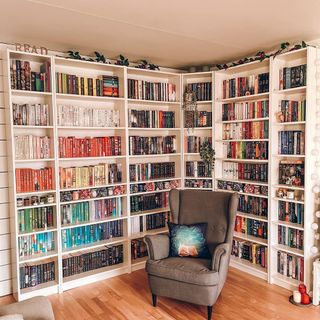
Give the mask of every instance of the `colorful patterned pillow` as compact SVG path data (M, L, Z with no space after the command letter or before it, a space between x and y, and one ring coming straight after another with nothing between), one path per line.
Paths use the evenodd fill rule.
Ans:
M208 248L207 248L205 236L206 235L207 223L201 223L190 225L184 225L180 224L168 223L170 239L170 256L175 257L185 257L206 258L210 257Z

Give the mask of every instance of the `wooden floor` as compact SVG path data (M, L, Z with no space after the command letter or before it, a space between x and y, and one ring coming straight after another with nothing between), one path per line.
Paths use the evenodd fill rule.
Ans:
M71 320L76 319L82 320L87 319L122 320L126 319L135 320L176 319L183 320L190 319L195 320L206 319L206 307L198 306L160 297L156 308L152 307L150 294L147 282L147 278L144 270L140 270L133 273L124 275L64 292L63 294L50 296L56 318L56 320L65 319ZM214 320L271 320L275 319L286 320L320 320L320 307L301 308L291 305L288 301L289 291L273 285L269 285L264 281L253 277L231 268L227 282L214 308ZM13 301L12 295L0 299L0 304L5 304Z

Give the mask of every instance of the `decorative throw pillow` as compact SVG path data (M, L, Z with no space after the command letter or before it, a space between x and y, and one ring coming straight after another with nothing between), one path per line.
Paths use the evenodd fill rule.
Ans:
M207 223L201 223L190 225L184 225L180 224L168 223L170 238L170 256L175 257L186 257L205 258L209 258L210 256L206 243L205 234L206 236Z

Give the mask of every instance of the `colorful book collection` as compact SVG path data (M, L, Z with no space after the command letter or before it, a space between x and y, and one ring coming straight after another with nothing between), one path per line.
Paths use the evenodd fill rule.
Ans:
M122 167L121 163L100 163L102 164L93 165L78 167L59 167L60 187L61 189L78 188L97 186L103 186L108 184L121 183L122 181Z
M123 220L118 220L92 225L88 225L84 226L65 229L61 230L62 244L62 248L64 251L68 251L68 249L75 248L80 246L92 244L101 241L122 237L124 234L124 229Z
M36 265L27 263L21 265L19 271L20 289L30 288L31 287L35 287L41 284L56 280L55 279L55 264L54 260L49 262Z
M197 101L208 101L212 100L212 82L198 82L196 83L188 83L185 89L187 93L187 91L191 91L195 93Z
M92 138L88 137L84 138L79 138L72 136L68 137L58 137L59 145L59 158L69 158L92 157L119 156L121 155L121 136L99 137L94 137Z
M131 258L134 260L140 258L146 257L148 256L148 252L147 247L143 239L133 239L135 240L131 240Z
M135 128L175 128L175 111L168 111L146 110L135 110L131 109L129 112L129 119L130 127Z
M268 223L266 222L250 219L244 218L246 217L236 216L235 228L233 229L237 232L253 236L258 238L267 239L268 237Z
M206 142L210 142L208 143L212 144L212 138L210 137L191 136L190 136L185 136L184 139L184 148L185 152L190 153L199 153L200 151L201 145Z
M144 183L132 184L130 186L130 194L138 193L143 192L148 192L166 190L179 188L180 186L180 181L178 180L172 180L168 181L161 181Z
M281 160L279 164L279 184L287 185L292 186L303 187L304 185L304 162L301 160L291 161L293 160Z
M158 163L146 163L130 164L129 167L130 182L147 181L152 179L156 179L175 178L175 162L160 162Z
M190 188L209 188L211 189L213 185L212 182L212 180L200 179L202 180L185 179L185 187Z
M296 223L300 225L303 225L304 217L304 205L302 204L295 203L283 201L279 201L278 208L278 214L279 220L294 223Z
M218 180L217 187L222 190L226 190L252 194L268 196L268 186L263 186L246 183L230 182L228 181Z
M303 230L299 230L288 227L290 228L288 228L284 226L278 226L278 243L289 247L301 250L303 250L304 244L304 234Z
M105 127L120 127L120 110L115 110L109 109L102 107L95 107L62 105L58 105L57 110L57 122L58 126L83 127L98 127L96 128Z
M246 241L233 239L232 251L231 254L235 257L246 260L254 264L255 265L259 265L263 268L267 268L267 266L268 248L265 246Z
M41 92L51 92L51 66L49 60L40 65L40 72L34 71L31 70L30 61L25 61L12 59L10 62L10 71L11 85L11 89L16 90L36 91Z
M123 246L121 243L120 245L110 246L105 246L104 249L95 251L92 250L83 252L82 254L69 256L62 259L62 272L64 278L69 277L73 275L80 274L90 271L123 263L124 261L124 251Z
M259 101L254 101L231 103L226 103L222 104L222 121L228 121L243 120L261 118L265 118L269 117L269 100L263 100Z
M164 228L166 225L166 212L162 212L162 213L153 214L145 216L145 221L144 223L144 218L143 216L133 217L131 219L131 233L134 234L142 232L145 230L147 231L152 230ZM144 229L144 225L145 223L145 227Z
M279 103L279 109L280 117L279 117L281 122L288 122L305 121L306 117L306 100L299 101L287 100L281 100Z
M300 282L304 282L304 259L301 257L294 256L290 254L284 252L278 251L277 256L277 272L280 274L285 276L299 281Z
M287 155L303 155L305 151L305 134L303 131L299 130L294 130L296 131L279 131L278 134L278 153L280 154Z
M195 178L202 177L204 178L213 176L212 175L212 166L209 164L202 161L186 161L186 167L185 165L186 175L188 177L193 177Z
M71 225L79 224L87 222L97 221L108 218L113 217L121 217L123 213L122 210L122 198L112 198L110 199L103 199L91 201L87 201L73 204L61 205L61 219L62 225Z
M128 99L148 100L161 101L174 102L177 100L177 96L176 85L172 83L158 82L152 82L132 79L128 79Z
M268 164L259 164L243 163L224 161L222 171L222 177L226 179L246 180L250 180L258 182L268 182Z
M301 65L292 67L283 67L285 68L279 70L279 90L294 88L302 86L306 86L306 81L307 65L305 64Z
M192 123L194 128L203 127L212 127L212 112L206 111L196 111L198 112L190 111L185 111L185 128L189 127L187 125L187 124Z
M269 133L268 135L269 130L267 121L256 121L254 122L246 122L238 123L224 124L223 127L223 139L225 140L240 139L268 139Z
M66 191L60 192L60 202L71 202L81 200L91 199L98 198L102 198L109 197L115 195L122 195L126 193L126 189L125 185L120 185L116 186L108 187L95 188L85 189Z
M21 257L27 257L38 254L43 254L47 253L52 252L55 250L55 237L54 232L43 232L45 233L40 233L24 236L18 237L19 255Z
M32 192L39 191L54 190L54 169L50 167L46 168L37 169L25 168L15 168L16 182L16 192L19 193Z
M243 159L264 160L268 160L268 142L264 141L239 141L235 142L230 142L223 144L223 149L225 157L232 159Z
M54 227L54 218L55 212L54 207L47 206L49 207L31 208L18 210L18 218L19 232L27 232L36 231L42 229L50 228Z
M16 160L37 159L46 159L50 158L51 154L51 146L52 142L50 137L45 136L22 135L24 136L14 136L15 156Z
M89 96L100 96L115 97L119 97L119 79L117 76L101 75L95 78L85 77L80 77L76 75L62 73L56 72L56 87L57 93L68 94L82 95Z
M227 80L223 80L222 87L223 99L246 96L263 93L269 92L269 73L264 73L256 75L252 75L245 77L239 77Z
M19 104L13 103L13 125L30 126L50 126L50 121L49 104Z
M262 217L267 217L268 215L268 199L251 196L243 195L239 195L238 211L242 213L246 213L256 215Z
M129 155L144 155L161 154L165 154L176 153L177 147L177 140L175 135L171 136L162 136L154 137L132 136L129 137Z
M168 197L168 193L164 192L165 193L157 193L142 195L135 195L130 197L130 205L131 213L138 213L142 211L152 210L157 209L164 208L164 209L168 207L169 201Z

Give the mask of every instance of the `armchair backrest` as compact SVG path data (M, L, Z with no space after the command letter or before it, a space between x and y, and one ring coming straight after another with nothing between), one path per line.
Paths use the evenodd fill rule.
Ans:
M179 190L175 189L170 191L169 201L174 223L185 224L203 223L204 222L208 223L206 237L207 243L211 253L218 244L223 243L227 243L231 244L232 240L235 222L235 217L238 204L238 195L234 193L197 190Z

